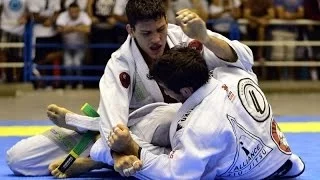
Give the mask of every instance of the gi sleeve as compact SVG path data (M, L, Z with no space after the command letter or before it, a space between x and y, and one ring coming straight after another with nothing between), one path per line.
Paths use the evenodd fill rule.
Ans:
M220 34L207 30L209 36L215 37L224 41L229 44L229 46L233 49L237 56L237 61L235 62L228 62L218 57L210 50L198 41L197 43L193 43L198 40L193 40L183 33L181 38L182 42L187 42L187 46L198 49L199 50L200 49L203 56L208 66L209 70L213 70L216 67L222 67L231 66L238 67L248 72L253 72L252 67L254 62L253 60L253 56L252 52L250 48L244 44L236 40L230 40ZM175 33L175 35L177 34L179 33Z
M120 60L117 53L113 53L105 69L104 74L100 80L99 86L100 90L100 99L98 111L100 115L100 130L101 136L106 144L111 128L121 123L127 125L129 113L129 103L131 99L132 93L133 73L130 73L129 66L124 60Z
M211 51L208 48L204 47L203 55L210 70L212 70L216 67L231 66L238 67L246 71L251 72L252 72L252 67L254 62L253 59L253 55L251 49L246 45L236 40L230 40L227 38L217 33L208 30L208 34L211 36L218 38L224 41L229 44L229 46L233 49L236 54L237 58L236 62L228 62L219 58Z
M154 154L158 155L163 154L169 154L171 150L171 148L167 147L163 147L154 145L149 142L147 142L136 135L132 133L131 134L131 135L134 141L141 147L151 153Z
M221 142L224 140L221 138L217 138L214 142L211 138L215 136L210 136L212 143L209 140L210 143L206 142L208 139L200 136L199 133L195 133L192 129L186 129L180 139L180 141L174 149L168 154L155 155L143 148L142 149L140 157L143 163L143 167L135 176L140 179L200 179L206 168L209 161L209 159L211 163L214 158L214 154L222 150L222 148L218 149L219 145L226 144ZM210 172L214 177L216 172ZM214 164L209 165L214 167Z

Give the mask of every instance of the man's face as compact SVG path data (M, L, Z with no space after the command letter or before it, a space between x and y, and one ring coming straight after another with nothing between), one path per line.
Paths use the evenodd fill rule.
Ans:
M140 21L135 25L135 29L132 31L132 35L136 40L142 50L152 59L154 59L162 55L164 52L165 47L166 43L167 31L167 27L168 25L166 20L164 16L161 19L155 20Z
M73 7L69 8L69 15L71 18L71 19L75 20L79 17L80 11L81 10L77 7Z

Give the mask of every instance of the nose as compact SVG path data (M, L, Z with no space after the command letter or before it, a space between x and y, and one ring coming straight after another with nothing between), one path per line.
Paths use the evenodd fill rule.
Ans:
M158 33L154 33L151 40L152 43L159 43L161 40L161 34L157 32Z

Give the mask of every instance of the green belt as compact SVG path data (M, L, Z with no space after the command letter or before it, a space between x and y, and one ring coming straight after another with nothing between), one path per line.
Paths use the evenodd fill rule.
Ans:
M62 163L62 164L59 165L58 170L63 173L67 172L66 171L80 155L81 153L85 151L90 142L93 141L98 133L98 132L91 131L87 131L76 145L69 153L68 155ZM99 115L92 106L87 103L86 103L82 106L81 110L84 114L90 117L99 117Z

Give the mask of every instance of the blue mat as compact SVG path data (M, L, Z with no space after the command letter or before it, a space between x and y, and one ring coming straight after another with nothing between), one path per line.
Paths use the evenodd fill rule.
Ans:
M18 176L14 176L12 172L8 167L6 164L5 159L6 155L6 151L17 142L25 137L0 137L0 140L2 145L0 148L0 157L2 157L0 163L0 180L22 179L34 179L38 180L43 179L55 179L51 176L31 177ZM66 178L69 179L91 179L89 180L98 179L126 179L122 177L119 174L114 171L107 169L101 169L103 170L95 171L88 173L76 178Z
M299 155L304 161L306 165L306 171L297 179L306 180L318 180L320 175L320 166L319 162L320 158L320 133L286 133L287 140L293 152ZM55 179L51 176L33 177L28 177L14 176L10 169L6 165L5 158L5 154L8 149L24 137L0 137L1 144L0 151L0 169L0 180L19 179ZM99 171L95 171L88 173L76 178L67 178L70 179L124 179L120 175L113 171L108 169L104 169ZM310 121L320 121L320 116L283 116L276 118L278 122L288 122L297 121L301 122ZM13 121L0 121L0 126L23 125L53 125L48 121Z

